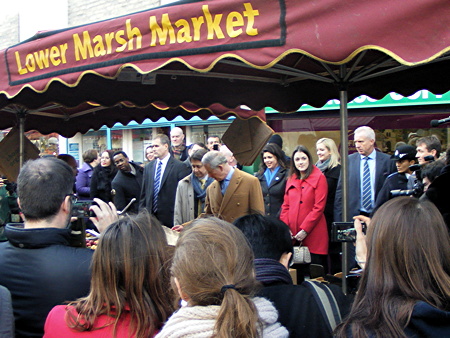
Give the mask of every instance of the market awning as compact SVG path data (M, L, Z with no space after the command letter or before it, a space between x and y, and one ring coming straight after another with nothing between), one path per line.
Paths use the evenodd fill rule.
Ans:
M12 104L20 104L30 108L38 108L51 102L73 107L90 100L104 106L112 106L125 100L139 106L146 106L159 100L174 108L191 101L201 108L219 102L230 109L244 104L256 110L269 106L281 111L296 111L304 102L317 107L337 97L338 87L345 84L350 99L364 93L378 99L393 90L407 96L424 87L437 94L450 90L449 74L450 26L450 7L447 0L412 0L406 3L387 0L367 1L347 0L298 1L294 0L216 0L212 1L186 1L91 24L57 31L39 33L31 39L0 52L3 62L0 66L0 107ZM341 78L337 75L343 71L348 75Z

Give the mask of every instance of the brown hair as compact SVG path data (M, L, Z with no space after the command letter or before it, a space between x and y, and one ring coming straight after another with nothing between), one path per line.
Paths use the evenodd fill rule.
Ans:
M405 337L404 329L408 324L416 301L422 301L447 312L450 307L450 241L446 226L437 208L430 202L408 197L397 197L385 203L375 214L370 224L367 236L367 261L356 297L349 316L346 321L337 328L336 332L339 337L347 337L351 329L353 337Z
M94 326L96 318L103 314L115 318L114 327L114 336L116 332L116 327L122 316L129 312L131 318L130 333L138 337L147 337L158 331L173 311L173 294L168 286L170 282L168 247L164 231L156 219L143 212L136 216L122 218L108 227L100 239L93 257L92 268L91 289L89 295L69 304L75 307L77 314L67 308L66 321L68 326L79 331L92 331L100 328Z
M89 149L84 152L82 156L84 162L88 163L89 164L91 163L98 158L98 154L97 150L93 149Z
M312 161L312 157L310 152L309 151L305 146L301 145L298 145L294 150L292 154L291 161L291 165L290 169L289 176L295 175L298 179L302 178L300 172L295 165L294 157L297 152L302 152L306 154L308 158L309 162L308 167L303 178L303 179L307 179L309 177L313 170L314 165Z
M253 252L242 232L231 224L216 218L212 217L197 220L193 222L191 227L183 231L177 243L171 271L173 276L177 278L182 291L190 297L189 305L194 306L221 305L216 321L215 330L217 337L257 337L258 313L251 299L257 287L253 265ZM224 285L233 285L234 288L222 290Z
M282 150L277 144L273 143L270 143L265 146L260 155L261 159L260 170L259 168L258 174L263 174L267 168L266 164L264 162L264 153L268 152L269 153L276 157L278 164L281 168L286 168L287 166L284 154Z

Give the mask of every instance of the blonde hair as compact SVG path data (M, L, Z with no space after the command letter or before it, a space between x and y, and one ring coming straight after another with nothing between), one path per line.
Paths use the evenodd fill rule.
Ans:
M181 289L189 298L189 305L194 306L220 305L220 309L216 319L215 332L215 337L258 337L258 313L251 299L255 292L257 285L253 265L253 253L243 233L233 225L216 217L195 220L190 228L183 231L177 243L171 271L173 277L177 278Z
M339 165L340 163L340 155L334 140L333 140L329 138L320 138L316 143L316 148L319 144L323 144L330 152L330 161L328 167L330 169L335 167Z

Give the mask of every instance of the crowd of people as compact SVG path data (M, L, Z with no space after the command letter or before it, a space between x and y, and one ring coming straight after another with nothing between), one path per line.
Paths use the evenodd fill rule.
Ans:
M130 160L125 152L87 150L83 155L83 166L78 170L75 159L68 155L29 161L21 169L17 182L17 200L24 223L6 225L4 232L7 240L0 244L0 308L0 332L21 337L131 336L136 337L289 337L446 336L450 334L450 241L448 228L449 210L445 189L448 185L450 150L440 159L441 146L435 135L417 139L415 146L400 143L392 156L376 150L375 131L364 125L354 130L355 153L348 157L348 218L355 219L356 246L350 245L349 264L364 270L353 306L338 286L299 280L296 286L289 270L293 263L294 246L302 245L309 248L312 264L323 266L325 273L333 274L341 270L341 244L330 241L334 221L342 221L343 186L339 151L331 138L317 139L315 151L319 160L314 164L311 150L299 144L289 156L284 153L281 136L275 134L262 150L260 170L254 175L244 172L233 154L216 135L205 142L185 146L183 129L173 128L170 135L157 134L145 151L148 163L144 166ZM100 234L96 250L73 246L72 211L77 199L93 199L91 224ZM175 247L166 237L168 233L178 236ZM363 233L361 220L368 226Z

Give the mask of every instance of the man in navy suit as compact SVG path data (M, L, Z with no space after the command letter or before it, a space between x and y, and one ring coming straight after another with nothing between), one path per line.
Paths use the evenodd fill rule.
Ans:
M349 221L354 216L362 214L369 215L373 211L374 205L378 192L380 191L387 176L396 171L395 162L390 160L390 156L375 150L375 133L373 129L367 126L363 126L356 129L354 135L354 141L357 153L349 155L348 165L349 191L348 195L349 217ZM343 221L342 216L342 184L340 176L338 183L335 200L334 221ZM366 200L362 199L364 194L363 180L365 162L367 162L370 173L370 193Z
M170 142L168 136L162 134L158 134L153 141L153 147L155 160L150 162L145 166L143 184L141 192L140 205L140 209L145 208L151 213L153 213L163 225L171 228L173 225L175 199L178 182L189 174L191 170L182 162L175 159L169 152Z

